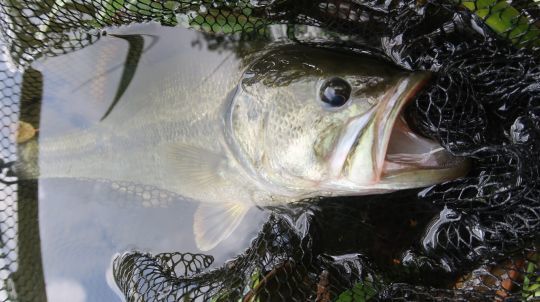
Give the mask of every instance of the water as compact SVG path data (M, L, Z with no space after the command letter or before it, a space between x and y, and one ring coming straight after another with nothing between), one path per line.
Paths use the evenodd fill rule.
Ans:
M170 202L152 204L113 189L106 183L69 179L40 179L39 184L39 223L44 273L49 301L120 301L111 273L111 261L118 253L133 250L155 253L175 251L200 253L195 244L193 233L193 215L197 205L192 202L176 199ZM167 75L189 76L219 73L224 61L236 59L231 51L210 51L199 33L184 28L168 28L147 24L114 30L94 45L73 53L37 61L32 67L43 74L44 87L41 111L40 138L53 137L90 127L100 121L114 99L122 74L122 63L125 59L129 43L111 34L143 35L147 50L142 54L135 77L119 102L129 102L135 94L147 89L150 83L161 83L172 80ZM237 231L215 249L206 253L215 256L214 266L218 266L243 251L258 231L268 214L253 208Z
M143 24L112 30L95 44L75 52L36 61L31 67L43 74L43 89L39 129L40 139L53 138L90 128L99 123L108 114L128 118L140 108L161 104L158 100L146 99L140 95L153 95L181 81L211 86L212 75L228 74L230 67L241 63L241 54L236 48L214 43L201 34L188 29L163 27L153 24ZM44 278L49 301L123 301L122 294L118 292L112 274L112 260L120 254L129 251L140 251L155 254L165 252L200 252L196 246L193 233L193 216L198 204L178 198L171 200L151 200L121 192L105 182L71 179L39 179L39 227ZM401 193L381 198L363 197L322 203L318 219L321 225L319 243L321 251L335 255L361 252L372 257L380 267L389 267L419 234L431 217L432 211L429 205L415 204L415 192ZM242 253L256 236L269 215L269 211L253 208L238 229L215 249L204 253L216 257L212 267L220 267L226 261ZM109 110L118 93L124 70L130 44L126 38L136 36L144 41L144 51L137 65L137 71L115 108L122 106L133 111ZM393 239L398 231L402 240ZM254 42L248 45L254 48L260 47ZM166 114L168 108L164 107L161 112ZM273 33L274 38L279 37L279 33ZM148 118L160 118L157 114ZM419 225L411 227L411 221ZM403 204L404 199L412 201ZM223 91L224 98L228 91Z
M486 148L486 142L493 145L488 153L475 154L479 159L478 166L470 178L438 188L444 191L435 195L439 202L431 206L425 198L418 199L415 192L398 192L392 196L337 199L323 205L316 216L315 249L302 251L310 261L317 261L321 255L337 255L336 262L343 261L342 255L361 254L368 257L365 268L375 263L377 274L388 275L392 268L403 270L402 263L425 259L424 253L445 264L449 254L455 256L455 266L467 273L480 263L509 259L537 258L538 249L523 250L516 257L511 253L536 232L538 201L537 171L522 163L534 162L537 157L537 113L519 100L535 100L537 84L537 60L526 51L507 53L502 43L490 44L497 32L490 33L485 25L477 36L479 26L465 17L466 11L453 12L447 9L425 9L420 5L408 8L400 5L379 21L378 10L374 10L374 17L358 16L356 8L342 3L348 19L335 14L335 6L305 11L308 21L338 30L343 36L335 36L335 42L347 41L345 33L367 28L362 40L381 40L385 53L403 67L449 70L450 87L439 81L448 99L434 98L427 104L436 111L450 104L469 104L468 100L474 98L473 106L444 112L437 125L429 125L445 142L466 148ZM43 179L39 181L39 217L26 215L33 203L20 196L26 183L20 184L19 201L12 186L0 185L0 300L5 301L13 284L22 298L24 289L38 296L41 271L31 279L12 276L12 272L37 272L37 262L42 263L49 301L121 301L111 276L111 260L119 253L131 250L151 252L197 252L192 233L192 217L197 204L177 199L163 203L153 203L112 189L105 183L76 180ZM106 114L117 92L128 47L127 40L111 34L142 34L147 50L140 61L137 73L119 103L130 101L143 90L150 95L149 83L172 81L161 73L202 79L223 71L223 67L238 57L230 50L208 51L215 46L194 32L180 28L172 29L147 24L113 30L96 44L74 53L38 61L32 66L44 75L44 92L41 111L40 137L53 137L92 127ZM498 270L482 266L485 271L465 293L454 295L416 286L433 286L446 289L457 287L457 275L439 277L432 268L427 273L391 276L385 282L407 282L419 297L465 297L476 292L485 300L494 300L492 292L501 293L500 281L511 281L505 277L525 268L514 265ZM13 130L17 120L17 83L21 82L21 74L9 61L7 67L15 76L6 80L3 71L7 57L0 55L0 85L11 84L0 87L0 103L2 107L2 159L14 161L15 147L5 142L14 137ZM268 214L255 208L235 234L209 253L216 257L214 267L245 250ZM315 266L308 262L310 283L300 277L292 286L309 284L307 292L323 283L318 270L328 266ZM538 277L522 271L514 281L513 297L525 298L520 291L522 280L524 289ZM268 272L286 278L288 268L279 261ZM270 30L273 36L290 36L290 27L272 26ZM538 16L536 3L528 9L519 8L524 16ZM425 22L410 22L401 16L425 16ZM518 78L528 90L512 89ZM393 20L389 25L397 28L377 27L380 21ZM320 30L312 30L305 38L323 36ZM40 258L28 254L27 245L33 246ZM42 34L33 34L35 41L47 41ZM411 247L422 254L404 254ZM36 229L26 227L28 222L36 222ZM525 267L538 268L531 259ZM407 291L389 295L403 298ZM441 31L441 24L456 25ZM22 19L9 18L6 25ZM200 12L208 12L207 6L200 6ZM344 280L359 280L360 274ZM430 8L438 8L440 4L430 3ZM337 288L334 297L346 288ZM482 115L484 109L495 114ZM495 14L483 19L493 21ZM0 52L8 51L0 44Z

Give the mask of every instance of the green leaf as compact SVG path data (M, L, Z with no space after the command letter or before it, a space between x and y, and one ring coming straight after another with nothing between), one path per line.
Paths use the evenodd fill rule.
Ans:
M540 277L537 277L536 272L540 263L540 254L534 254L528 262L526 268L526 272L524 278L522 292L523 299L530 300L540 297ZM533 277L536 276L536 278Z
M366 281L364 282L358 283L353 286L353 288L345 291L340 294L335 302L365 302L372 298L377 294L377 290L373 286L371 282Z
M463 6L484 20L485 23L494 31L499 35L507 37L515 44L522 45L527 44L532 42L535 46L540 46L540 29L525 15L513 7L505 0L477 0L473 1L468 0L459 2Z

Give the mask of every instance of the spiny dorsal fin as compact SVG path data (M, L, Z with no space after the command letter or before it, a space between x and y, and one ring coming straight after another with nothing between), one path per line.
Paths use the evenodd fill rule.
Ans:
M249 207L239 203L224 203L220 204L201 204L196 211L194 217L194 233L197 246L201 251L207 251L212 249L222 241L229 237L239 225L243 219L249 208Z

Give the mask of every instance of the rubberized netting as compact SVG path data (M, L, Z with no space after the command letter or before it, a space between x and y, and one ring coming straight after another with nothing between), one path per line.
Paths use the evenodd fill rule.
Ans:
M201 32L213 47L233 48L240 53L249 39L262 39L272 43L279 39L292 43L362 52L368 50L407 70L427 70L433 73L430 84L407 109L408 120L419 133L436 139L455 155L473 159L472 170L466 177L423 190L378 196L318 200L270 209L272 214L248 249L218 269L208 269L214 260L211 256L180 251L156 255L128 250L114 261L113 272L116 283L128 301L184 301L193 299L207 301L365 301L370 300L425 301L457 301L535 300L540 296L540 257L538 235L540 228L540 38L540 3L532 1L477 0L473 1L254 0L236 1L66 0L46 1L0 0L0 68L2 187L0 194L0 301L43 301L45 296L37 224L36 181L18 182L12 168L17 158L17 140L22 141L21 134L39 127L40 75L30 64L43 56L55 56L76 51L99 40L108 27L143 22L158 22L165 26L185 26Z

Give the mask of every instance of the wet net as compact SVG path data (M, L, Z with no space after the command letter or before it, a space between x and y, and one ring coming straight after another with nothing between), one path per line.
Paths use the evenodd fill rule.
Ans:
M413 301L508 301L540 299L540 257L538 237L540 226L540 2L519 0L434 1L324 0L195 0L189 1L112 0L0 0L0 98L1 102L0 281L0 301L45 301L37 220L37 183L30 181L18 181L12 168L17 158L17 144L38 127L42 80L40 73L31 68L31 63L40 57L60 55L78 50L99 40L108 27L143 22L158 22L165 26L185 26L201 32L211 47L233 49L240 54L251 38L309 45L323 44L359 52L368 49L408 70L427 70L433 73L430 84L407 110L408 120L419 133L436 139L455 155L471 158L474 166L467 177L419 191L410 191L382 196L318 200L272 209L272 214L248 249L219 268L209 269L214 260L211 256L178 251L157 255L134 251L125 252L114 261L114 279L127 301L355 301L382 300Z

